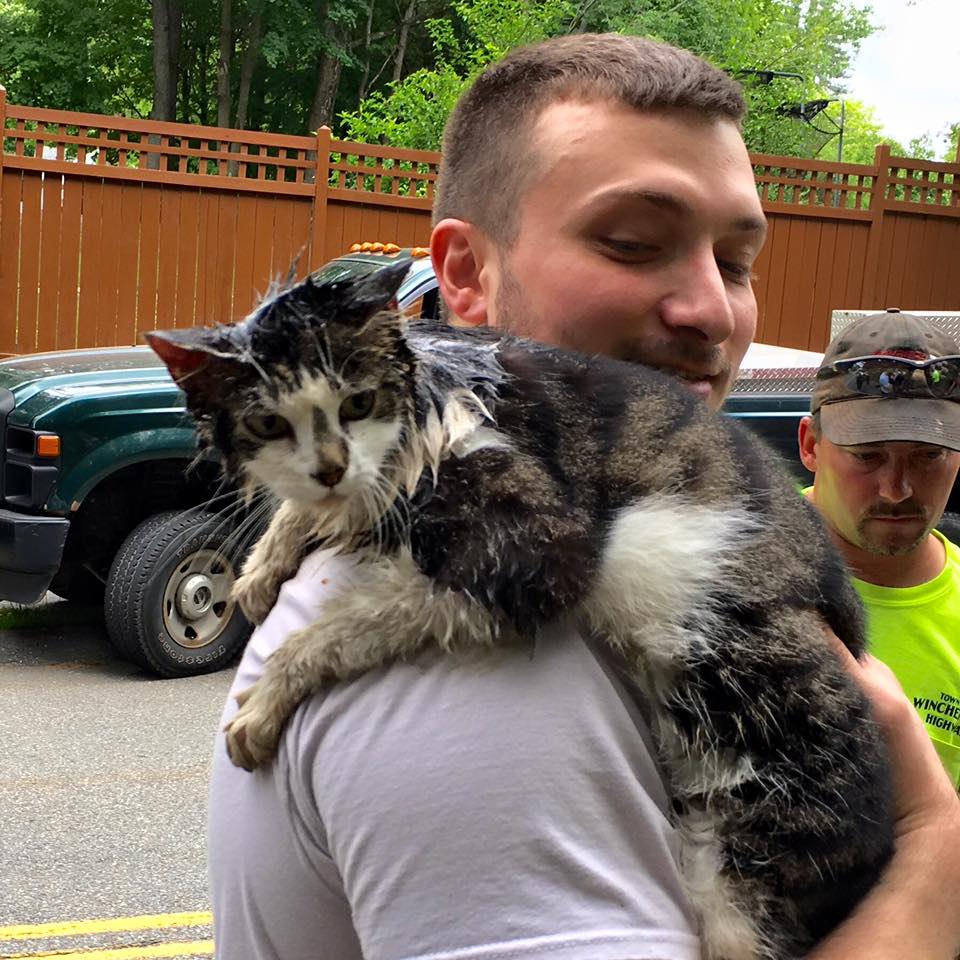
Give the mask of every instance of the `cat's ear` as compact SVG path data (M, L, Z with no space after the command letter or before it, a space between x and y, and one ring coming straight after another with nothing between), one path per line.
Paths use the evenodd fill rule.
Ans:
M397 293L411 266L410 260L387 265L364 278L354 281L352 286L347 292L345 303L346 310L360 321L364 321L376 313L397 306Z
M193 376L202 372L209 372L211 366L217 367L220 373L228 372L225 368L234 368L232 372L236 374L244 364L222 331L206 328L188 328L182 330L152 331L145 334L148 343L163 361L176 383L186 386Z

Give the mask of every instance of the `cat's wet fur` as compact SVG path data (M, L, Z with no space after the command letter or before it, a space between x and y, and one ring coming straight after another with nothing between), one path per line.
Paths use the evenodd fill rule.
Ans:
M356 588L325 603L320 621L294 634L275 652L226 733L233 761L250 769L272 756L287 716L300 700L323 686L436 644L448 649L529 641L560 616L574 616L608 643L612 659L645 700L670 793L687 889L700 918L704 958L728 960L799 957L849 913L893 852L893 805L885 752L865 699L829 647L825 622L857 656L864 650L864 620L859 601L817 518L766 447L736 423L713 413L672 380L650 369L603 358L581 356L487 331L464 331L418 322L405 325L390 303L405 270L398 265L356 282L297 285L275 296L239 325L155 335L151 341L183 388L203 442L218 447L227 470L248 486L268 485L283 501L270 527L246 563L237 593L248 615L262 620L309 545L323 542L357 555ZM250 434L270 416L290 417L290 432L269 440Z

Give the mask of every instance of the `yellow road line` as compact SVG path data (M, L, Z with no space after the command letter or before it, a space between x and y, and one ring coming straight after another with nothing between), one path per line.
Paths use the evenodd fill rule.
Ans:
M208 912L186 912L180 913L72 921L65 921L37 924L0 926L0 940L18 940L132 931L208 925L212 922L212 915Z
M200 940L169 943L145 946L133 946L110 949L97 949L67 952L51 952L0 954L6 960L39 960L39 958L55 958L55 960L149 960L155 958L210 956L214 954L214 945L212 940Z

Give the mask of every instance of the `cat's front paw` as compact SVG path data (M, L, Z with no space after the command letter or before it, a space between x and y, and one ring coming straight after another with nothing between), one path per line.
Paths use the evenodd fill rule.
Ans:
M245 617L253 624L258 625L262 623L276 602L283 580L277 577L259 571L257 572L245 572L238 577L233 586L232 597L239 605Z
M239 709L232 719L224 728L227 752L233 764L251 772L272 759L276 752L285 716L282 712L271 706L270 699L264 692L262 683L257 683L236 695Z

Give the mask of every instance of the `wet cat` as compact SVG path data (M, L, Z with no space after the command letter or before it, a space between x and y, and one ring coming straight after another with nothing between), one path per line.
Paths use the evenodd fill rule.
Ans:
M648 707L681 841L681 868L700 921L705 958L789 958L804 952L846 915L876 878L892 851L892 801L884 750L862 694L842 670L822 630L825 621L856 655L863 651L863 611L815 515L765 448L738 425L713 413L668 377L641 366L565 352L489 331L460 331L418 321L406 326L390 304L406 268L396 265L358 281L321 285L308 280L273 296L239 325L153 334L149 339L185 392L202 441L217 446L227 472L252 489L266 484L283 502L246 564L235 593L251 620L262 620L309 545L326 544L357 555L357 588L327 601L318 622L290 636L271 658L226 733L233 762L251 769L274 754L284 722L300 700L325 685L436 644L447 649L534 641L552 621L570 614L603 640Z

